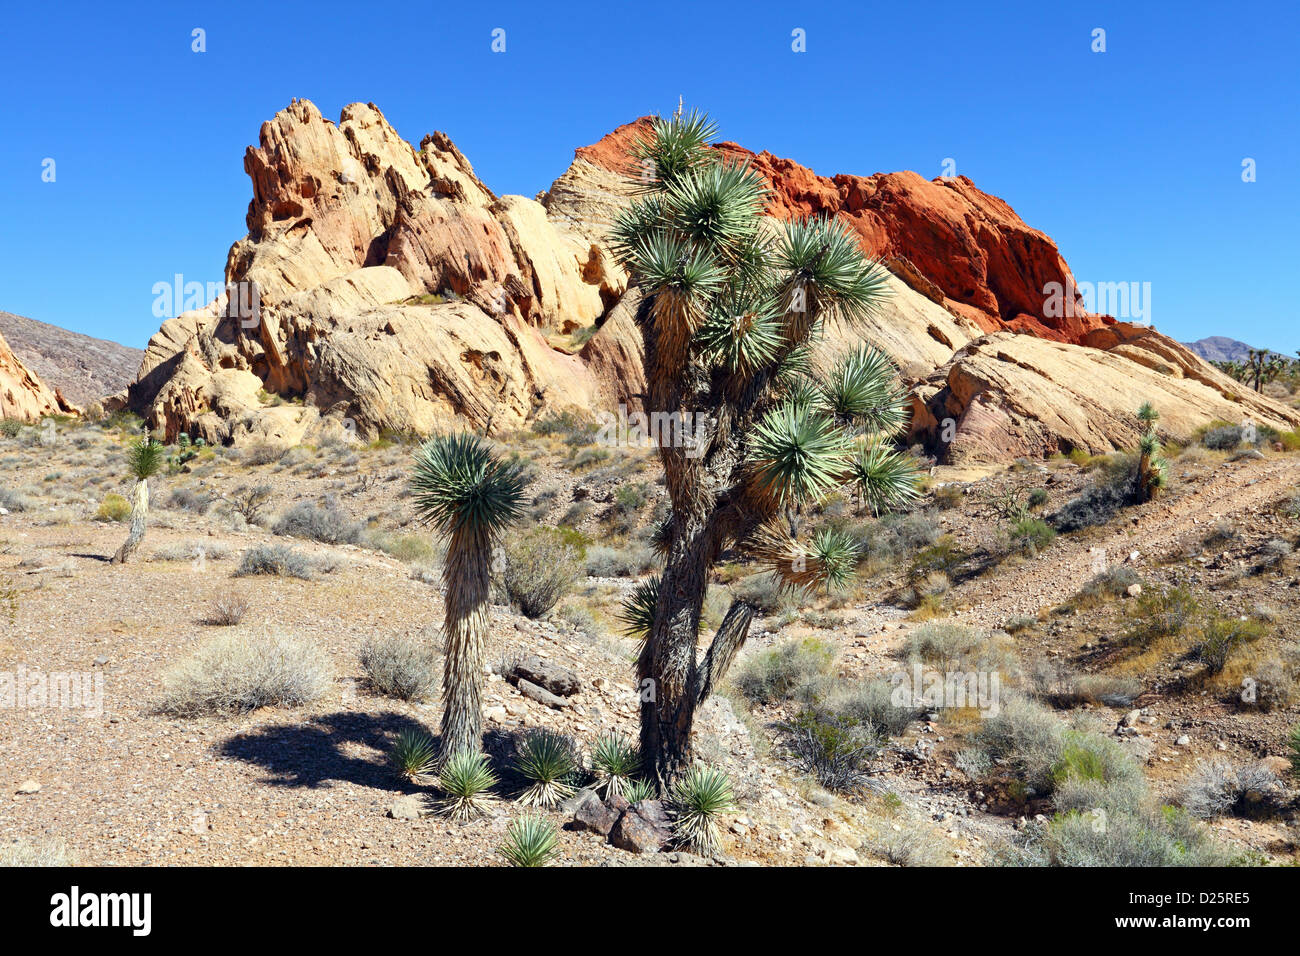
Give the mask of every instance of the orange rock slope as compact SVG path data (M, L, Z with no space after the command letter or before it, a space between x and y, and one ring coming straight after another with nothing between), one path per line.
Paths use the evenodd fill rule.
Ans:
M1080 301L1064 318L1044 316L1047 283L1074 288L1073 276L1056 246L1047 235L1028 226L1005 201L982 192L965 176L927 180L914 172L877 173L869 176L842 174L827 178L794 161L726 142L717 147L732 158L748 162L767 179L772 191L767 212L782 219L817 214L840 216L857 231L868 254L883 260L903 281L956 315L971 320L984 332L1008 330L1078 345L1089 332L1113 321L1109 317L1087 314ZM649 116L620 127L595 144L577 150L577 157L619 173L631 174L627 157L632 144L651 129Z

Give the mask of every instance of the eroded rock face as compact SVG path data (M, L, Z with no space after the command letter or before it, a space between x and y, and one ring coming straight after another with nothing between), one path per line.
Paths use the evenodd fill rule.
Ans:
M1072 302L1069 316L1047 316L1048 283L1074 289L1074 278L1051 238L1024 223L1006 202L981 191L965 176L928 180L911 171L860 176L841 174L828 179L794 161L726 142L717 147L730 157L748 162L771 186L768 214L780 219L811 215L840 216L855 229L869 255L881 259L911 287L986 332L1010 329L1049 339L1078 343L1090 331L1108 324L1108 317L1091 315ZM651 129L648 117L618 128L595 145L578 150L579 159L612 171L634 174L625 156L633 143Z
M1300 412L1252 391L1215 370L1184 347L1148 327L1119 323L1088 334L1085 345L1073 345L1001 331L970 342L913 391L912 438L928 443L948 463L1012 460L1080 449L1094 454L1135 446L1141 434L1135 413L1143 402L1150 401L1160 413L1159 433L1163 439L1187 440L1198 427L1214 419L1246 420L1287 431L1300 425Z
M401 139L372 104L347 106L337 126L300 99L263 126L259 145L244 157L254 194L247 216L249 234L230 249L225 276L230 293L209 306L167 321L149 343L140 375L126 400L171 437L184 428L212 441L253 440L299 441L327 415L364 435L385 428L426 433L464 418L477 425L518 426L542 409L591 409L598 401L596 384L577 358L547 342L598 320L626 289L626 278L601 244L550 215L541 203L521 197L497 197L479 181L461 152L441 133L426 137L418 151Z
M402 140L372 104L352 104L335 124L300 99L268 121L244 161L253 186L246 237L231 246L225 272L230 293L208 306L166 321L148 345L139 376L123 400L172 438L182 429L213 442L268 441L293 445L322 430L367 435L385 428L424 434L458 424L506 431L547 412L572 411L591 417L639 407L645 388L641 336L634 319L640 295L615 263L605 236L632 193L628 153L649 123L640 119L577 151L570 168L536 199L494 195L445 134L426 136L418 150ZM1105 452L1136 440L1132 414L1144 399L1158 405L1167 434L1180 437L1214 417L1293 427L1296 413L1246 392L1165 336L1076 310L1070 319L1045 315L1047 283L1073 287L1071 273L1051 240L964 178L926 180L912 172L823 178L795 162L724 143L719 149L750 161L771 183L770 225L792 215L831 214L843 217L890 272L891 298L873 319L858 329L829 328L816 358L822 362L866 339L887 351L915 391L913 437L931 443L947 419L955 424L958 439L939 448L951 460L1001 460L1076 448ZM598 327L576 353L567 345L573 332Z
M46 415L76 413L77 409L68 402L56 390L49 387L17 358L4 338L0 335L0 419L16 419L33 423Z

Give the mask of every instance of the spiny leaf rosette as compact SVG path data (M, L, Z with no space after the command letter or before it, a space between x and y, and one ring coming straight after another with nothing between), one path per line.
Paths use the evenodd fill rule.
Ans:
M852 325L872 315L887 294L887 272L865 256L851 232L838 219L810 218L779 224L763 215L768 196L763 178L744 163L729 161L709 145L717 130L705 116L694 113L656 121L651 134L634 146L629 168L640 197L616 220L611 242L643 295L636 317L643 336L647 382L644 410L652 416L680 414L704 425L700 445L661 443L658 449L673 510L654 538L665 560L662 574L638 585L622 615L629 630L644 641L637 665L641 682L641 746L647 776L662 795L689 766L693 712L717 686L746 638L755 609L741 600L732 604L705 654L697 655L697 638L709 571L724 549L736 549L769 566L787 587L805 589L843 586L854 572L856 553L847 537L825 532L803 541L791 536L789 514L851 484L876 513L915 496L919 478L911 459L889 444L907 420L906 394L887 355L865 344L828 367L813 367L813 347L830 321Z
M443 679L444 710L441 728L441 760L464 751L480 753L482 742L482 705L483 645L487 627L491 554L505 529L522 515L525 483L518 468L499 461L485 443L470 433L433 438L416 451L412 484L418 516L448 539L448 547L442 575L446 593L444 631L446 642Z

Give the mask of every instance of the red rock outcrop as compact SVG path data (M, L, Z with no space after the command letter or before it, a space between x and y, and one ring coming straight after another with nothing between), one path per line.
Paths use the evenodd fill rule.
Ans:
M840 216L855 229L869 255L882 259L903 280L929 298L938 290L941 304L955 315L974 321L984 332L1009 330L1078 344L1088 332L1109 323L1109 317L1086 314L1080 301L1063 317L1045 316L1048 283L1059 283L1063 289L1074 289L1074 279L1054 243L1045 234L1026 225L1007 203L980 190L965 176L929 180L909 171L862 176L841 174L827 179L794 161L765 152L756 153L726 141L717 147L729 156L748 162L767 179L772 191L767 212L781 218L820 214ZM628 171L627 152L632 143L650 129L648 116L620 127L595 144L578 150L577 157L617 172Z

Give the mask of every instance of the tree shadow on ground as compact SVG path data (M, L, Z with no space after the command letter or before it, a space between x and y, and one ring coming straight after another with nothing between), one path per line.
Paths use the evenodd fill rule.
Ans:
M265 781L268 785L296 788L319 788L337 781L396 792L415 792L412 788L396 774L387 760L387 753L398 734L405 730L430 731L411 717L392 712L373 714L337 712L316 716L305 722L264 727L229 738L219 748L220 755L262 767L269 773Z

